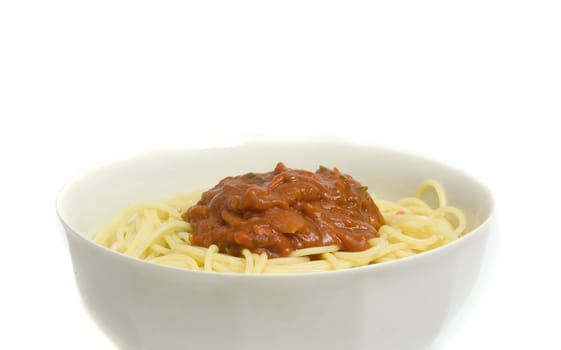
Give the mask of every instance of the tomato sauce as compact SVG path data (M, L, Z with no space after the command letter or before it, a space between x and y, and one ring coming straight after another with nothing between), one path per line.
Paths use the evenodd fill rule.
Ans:
M213 188L203 194L199 202L184 213L182 218L191 223L194 231L191 240L193 245L208 247L215 243L221 252L240 257L243 248L259 254L266 253L270 258L287 256L293 251L298 249L330 245L338 245L342 251L361 251L370 247L368 241L378 235L378 230L384 222L382 215L365 187L348 175L341 174L337 168L331 170L321 166L315 173L303 170L287 168L279 162L273 171L264 173L248 173L244 175L224 178Z

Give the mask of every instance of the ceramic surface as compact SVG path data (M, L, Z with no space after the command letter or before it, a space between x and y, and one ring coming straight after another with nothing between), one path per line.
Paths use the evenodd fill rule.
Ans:
M273 350L380 349L417 350L429 347L445 323L451 321L468 297L477 279L488 236L491 232L493 200L489 191L475 179L446 165L409 154L377 147L341 142L318 141L314 142L262 142L206 149L166 149L135 156L91 169L73 178L60 192L57 203L58 214L66 231L77 282L84 301L94 319L118 347L124 349L225 349L232 350L263 349ZM90 237L117 212L129 204L141 201L162 199L170 195L211 187L224 176L272 170L278 160L292 168L317 169L318 165L336 166L344 173L350 174L381 198L394 199L413 194L419 182L432 177L442 182L448 192L449 202L465 211L471 232L454 243L432 251L399 261L334 272L282 275L245 275L189 271L148 263L115 253L92 242Z

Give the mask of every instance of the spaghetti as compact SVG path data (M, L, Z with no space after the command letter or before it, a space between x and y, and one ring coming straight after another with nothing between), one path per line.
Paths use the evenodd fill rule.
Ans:
M462 211L455 207L448 205L444 188L437 180L427 180L420 184L414 197L403 198L395 202L377 199L376 203L384 218L385 224L381 226L376 237L368 241L370 247L362 251L343 251L336 245L321 246L294 250L286 257L269 258L265 253L257 254L245 249L237 256L221 253L215 244L207 248L191 244L193 230L190 224L182 219L182 213L197 203L202 193L175 196L161 202L132 205L121 212L104 228L95 235L94 242L125 255L160 264L194 270L239 273L266 274L315 272L344 269L379 263L404 258L437 248L458 239L466 231L466 218ZM437 205L433 208L423 199L425 192L430 190L434 191L437 198Z

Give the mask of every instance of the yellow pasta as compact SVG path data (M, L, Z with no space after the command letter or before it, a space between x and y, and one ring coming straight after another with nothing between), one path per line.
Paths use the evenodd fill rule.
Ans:
M340 251L338 246L333 245L295 250L287 257L269 259L266 254L255 254L244 248L241 258L221 253L216 245L212 245L208 248L190 245L191 225L182 219L181 215L186 209L195 204L200 196L200 192L192 195L175 196L159 203L138 204L125 209L94 236L95 242L123 254L155 263L186 269L219 272L254 274L298 273L326 271L344 269L391 261L408 257L442 246L455 240L465 233L467 224L465 215L460 209L448 205L445 190L437 180L427 180L420 184L414 197L408 197L395 201L379 200L375 201L384 217L386 224L379 229L379 236L369 241L371 247L363 251L357 252ZM431 190L435 192L438 203L434 208L422 199L425 193Z

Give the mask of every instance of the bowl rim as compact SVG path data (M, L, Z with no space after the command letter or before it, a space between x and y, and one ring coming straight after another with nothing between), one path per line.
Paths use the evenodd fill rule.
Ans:
M485 232L484 228L490 226L495 219L496 213L496 199L492 192L486 184L466 171L414 151L339 138L327 138L323 137L308 139L277 139L273 138L263 139L257 139L211 145L200 147L189 145L160 147L127 154L89 166L67 179L57 193L55 204L55 210L60 222L65 226L66 235L72 235L93 248L98 249L105 254L110 254L126 262L152 268L205 276L214 276L257 279L304 278L330 276L341 274L348 274L361 273L372 270L382 270L415 263L418 259L427 259L452 249L456 249ZM283 143L300 144L308 146L329 144L367 148L408 156L446 168L467 178L478 186L485 194L489 200L489 212L485 219L474 228L454 241L433 249L407 257L386 262L336 270L303 272L281 273L277 274L271 273L249 274L243 273L194 270L160 264L125 255L98 244L81 233L65 219L62 208L66 192L79 180L105 168L137 158L145 157L151 154L166 152L190 152L199 150L220 149L224 150L251 145L278 145Z

